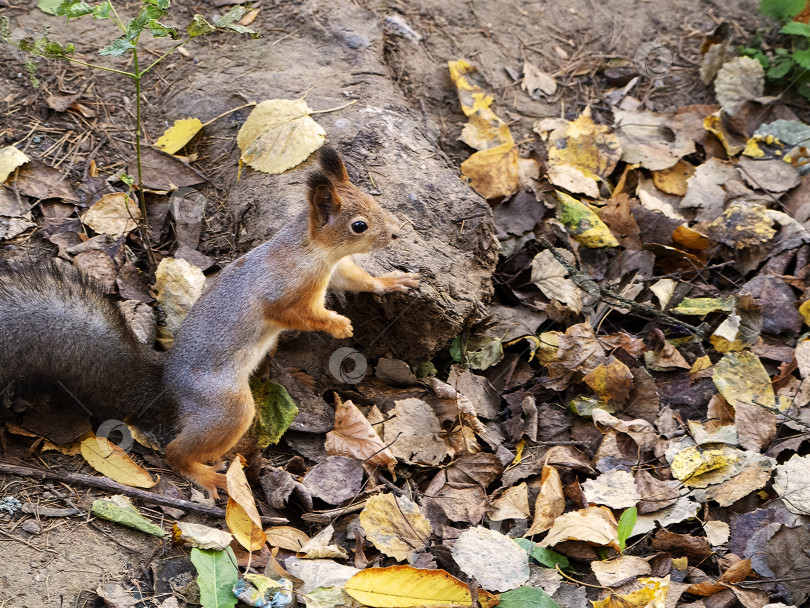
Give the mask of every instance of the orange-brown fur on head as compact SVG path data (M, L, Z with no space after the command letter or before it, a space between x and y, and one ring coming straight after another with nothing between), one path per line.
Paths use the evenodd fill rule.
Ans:
M319 169L310 175L308 181L308 197L310 208L309 231L311 241L330 250L330 257L336 259L358 253L364 253L385 247L399 236L400 230L393 218L370 196L362 191L350 182L345 166L335 150L324 146L319 157Z

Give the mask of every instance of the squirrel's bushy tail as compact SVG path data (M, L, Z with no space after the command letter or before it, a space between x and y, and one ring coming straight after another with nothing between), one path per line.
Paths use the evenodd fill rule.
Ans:
M133 419L148 418L165 410L161 393L162 355L138 341L116 306L92 281L70 266L51 261L46 263L0 263L0 392L16 380L57 383L86 409L99 419L121 416L124 411Z

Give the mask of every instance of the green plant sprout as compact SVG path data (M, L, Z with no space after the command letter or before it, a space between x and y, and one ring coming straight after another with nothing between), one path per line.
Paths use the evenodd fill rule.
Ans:
M767 80L786 89L793 88L805 98L810 99L810 25L791 20L801 13L805 6L805 0L761 0L758 11L764 16L775 18L783 22L779 33L784 36L785 46L772 46L768 49L763 43L763 34L760 30L747 45L739 48L740 55L756 59L763 67Z
M622 553L626 547L626 542L631 535L637 520L637 507L632 507L625 510L620 517L617 530L619 545Z
M39 38L29 35L16 39L11 35L8 17L0 17L0 37L3 41L16 47L28 56L25 66L34 87L39 87L35 75L40 58L59 59L87 67L117 74L131 78L135 86L135 144L138 194L142 220L140 226L141 238L148 255L150 263L154 265L154 257L146 232L147 216L142 177L141 150L142 121L141 116L141 88L143 77L164 59L193 39L218 30L225 30L258 38L259 34L252 29L236 23L250 10L243 6L236 6L212 25L201 15L195 14L183 33L177 27L161 22L170 8L170 0L143 0L140 12L126 23L120 17L111 0L106 0L94 6L82 0L65 0L55 6L53 1L40 0L40 8L47 12L66 17L68 23L73 19L90 15L96 20L110 20L124 33L120 37L98 51L101 56L121 57L128 53L132 55L132 71L116 69L79 60L72 56L75 51L75 45L71 43L62 44L49 38L47 25ZM139 62L138 45L143 31L149 31L153 37L168 37L179 42L169 50L142 69ZM122 181L132 190L135 180L127 175L122 175Z

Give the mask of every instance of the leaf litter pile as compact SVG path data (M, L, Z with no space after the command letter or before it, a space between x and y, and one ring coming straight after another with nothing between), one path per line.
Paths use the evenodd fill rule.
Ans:
M492 206L502 251L487 321L460 335L433 360L413 367L392 358L378 361L374 376L334 391L335 425L326 435L284 436L300 406L281 385L259 378L252 383L259 411L252 435L260 448L287 443L282 459L252 458L245 470L237 457L228 470L228 498L223 520L187 521L182 510L163 507L173 524L158 525L122 495L94 500L91 515L191 548L189 571L196 582L157 605L252 606L361 606L652 607L803 606L810 598L810 290L810 154L810 130L781 99L765 95L765 74L756 60L708 48L700 76L714 87L718 104L686 106L669 115L649 111L624 88L609 93L613 123L597 125L588 109L570 119L539 119L533 127L539 141L530 154L515 140L475 66L462 59L448 64L466 122L459 138L474 150L459 171ZM206 124L194 118L176 122L145 154L145 188L165 207L155 242L162 257L151 286L127 255L126 247L138 243L139 208L124 189L114 189L89 166L76 190L57 171L10 145L0 152L0 238L14 244L38 229L70 261L123 298L122 308L142 341L171 346L171 336L204 288L204 272L216 262L198 251L202 213L191 188L207 179L180 152ZM122 484L176 497L182 491L166 477L159 480L138 463L161 467L154 453L136 444L134 459L119 446L93 434L86 419L46 420L32 412L5 428L24 448L4 442L5 453L28 457L49 450L83 458L92 468ZM303 162L326 137L304 99L259 102L237 137L243 163L257 170L278 174ZM522 84L527 94L554 95L555 79L527 63ZM161 252L161 227L168 214L174 219L175 255ZM128 590L110 583L97 591L112 607ZM22 505L9 494L0 508L17 518ZM164 315L158 328L151 305L156 298ZM40 201L41 216L33 216L28 199ZM148 448L148 440L132 429L133 438Z

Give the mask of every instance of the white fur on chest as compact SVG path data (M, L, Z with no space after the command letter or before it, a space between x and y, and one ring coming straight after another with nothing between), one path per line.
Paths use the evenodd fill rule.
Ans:
M240 354L242 359L241 373L246 377L249 377L259 365L267 354L275 345L282 330L280 327L274 327L264 333L259 342L251 347L245 347Z

